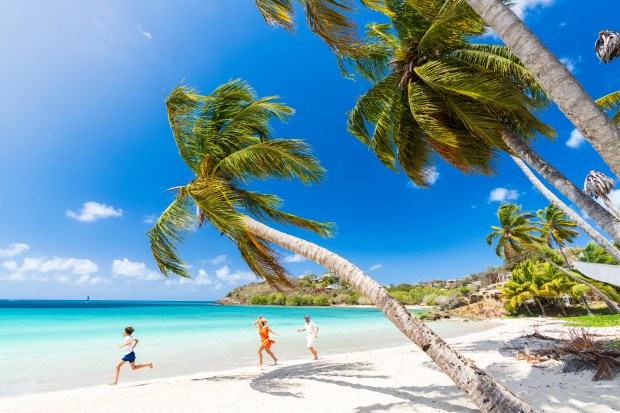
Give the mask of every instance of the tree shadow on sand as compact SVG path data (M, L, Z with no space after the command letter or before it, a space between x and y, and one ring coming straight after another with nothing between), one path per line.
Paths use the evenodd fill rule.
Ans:
M301 387L304 381L313 381L338 386L349 389L367 391L383 394L402 400L398 402L361 406L353 411L357 413L365 413L379 411L397 407L406 408L411 403L454 412L474 413L479 410L452 403L450 403L464 395L454 386L447 388L441 385L441 395L437 395L438 386L406 387L389 387L364 384L365 379L386 379L390 378L384 375L372 374L374 368L371 363L355 362L357 363L308 363L292 366L285 366L265 374L256 377L250 382L250 387L259 392L282 397L304 398L304 394L299 391L293 392ZM299 382L292 384L291 379ZM428 396L429 393L436 393L432 396ZM355 382L347 381L355 378Z

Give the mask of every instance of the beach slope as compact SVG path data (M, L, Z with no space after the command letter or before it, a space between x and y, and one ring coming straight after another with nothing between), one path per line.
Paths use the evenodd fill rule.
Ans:
M0 412L53 413L58 412L196 412L208 410L214 412L278 411L287 412L477 412L476 408L422 351L411 346L332 356L315 362L307 361L285 362L278 366L250 366L239 369L152 381L122 383L115 387L104 385L65 391L0 398ZM515 338L532 332L536 324L540 331L557 332L563 328L558 322L532 319L494 321L498 325L491 330L447 340L459 351L471 359L540 412L586 412L591 413L620 411L620 395L617 390L619 380L591 382L592 372L563 374L557 361L534 366L516 359Z

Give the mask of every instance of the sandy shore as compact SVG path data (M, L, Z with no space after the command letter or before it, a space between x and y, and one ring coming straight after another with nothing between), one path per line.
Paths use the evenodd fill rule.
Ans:
M0 398L0 412L146 412L247 412L252 411L299 412L476 412L476 408L422 351L412 346L333 356L316 361L283 361L282 365L259 367L255 366L206 374L148 381L148 372L123 371L120 384L115 387L104 385L58 392ZM619 377L611 381L591 382L592 372L564 374L556 361L533 366L515 358L515 354L525 341L518 338L524 333L531 333L534 325L540 325L539 332L556 334L563 328L555 320L520 319L495 321L496 327L489 331L467 335L448 340L456 349L471 359L540 412L586 412L591 413L620 411ZM143 374L146 379L142 382L122 383L122 377ZM617 328L609 333L618 334ZM72 373L69 365L67 375Z

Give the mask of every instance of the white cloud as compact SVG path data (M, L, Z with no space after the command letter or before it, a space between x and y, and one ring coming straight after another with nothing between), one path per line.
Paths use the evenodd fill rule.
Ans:
M24 243L13 243L15 244L11 244L8 248L4 249L0 249L0 257L12 257L20 254L23 252L27 251L29 249L29 245L28 245Z
M13 271L17 270L18 266L17 262L12 260L9 260L2 263L3 268L4 268L8 270Z
M308 261L308 259L307 258L295 253L296 254L286 255L282 260L282 261L288 263L292 263Z
M83 284L87 282L101 283L110 281L100 277L93 277L92 274L98 272L98 266L90 260L86 259L55 257L50 259L40 257L36 258L25 258L20 266L16 261L10 260L2 263L2 267L11 272L2 276L3 279L18 281L30 280L45 281L52 279L64 283L70 283Z
M522 21L525 16L527 11L539 7L547 7L553 4L555 0L513 0L514 5L513 10Z
M212 264L220 264L226 261L227 257L227 255L219 255L214 258L209 260L209 263Z
M146 264L141 262L135 262L129 261L126 257L122 260L113 260L112 272L116 276L131 277L139 280L148 281L156 280L160 278L160 274L154 271L147 269Z
M178 282L179 285L209 285L213 283L213 281L206 272L204 269L200 269L197 276L193 278L189 278L179 277ZM169 283L174 284L174 281Z
M512 200L515 200L519 198L520 194L517 190L512 189L510 190L505 188L496 188L492 190L489 196L489 202L504 202Z
M576 67L576 63L574 61L567 57L564 57L559 59L562 64L572 73L574 73Z
M145 217L142 222L148 224L153 224L156 222L157 216L158 215L149 215Z
M620 189L613 189L615 190L611 190L608 196L608 197L612 202L615 205L620 208Z
M580 147L581 145L585 140L583 136L577 129L573 129L571 133L569 138L566 143L567 146L575 149Z
M66 210L66 216L82 222L93 222L99 219L114 217L122 217L123 213L122 209L115 209L114 207L90 201L83 204L82 209L77 213L71 210Z
M152 34L149 32L144 30L141 26L137 26L138 29L142 35L150 41L152 40Z
M228 266L225 266L216 270L216 276L218 280L232 284L241 282L246 281L252 281L257 280L255 276L252 272L248 271L242 271L238 270L233 273L232 274ZM217 290L217 284L216 287Z
M370 271L372 271L380 269L384 266L383 265L379 263L372 265L370 269Z
M427 183L431 186L432 186L436 183L440 176L440 174L437 170L436 166L431 166L428 170ZM415 189L423 188L414 184L414 183L410 181L407 183L407 187Z

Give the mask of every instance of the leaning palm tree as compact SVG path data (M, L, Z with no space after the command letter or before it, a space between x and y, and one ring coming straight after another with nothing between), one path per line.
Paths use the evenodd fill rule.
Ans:
M463 172L492 173L496 150L506 150L528 161L535 169L594 220L615 240L620 242L620 222L536 154L525 140L537 132L548 135L553 133L550 128L536 120L528 111L545 104L544 94L532 77L506 47L470 44L469 39L485 30L483 22L463 0L407 1L389 1L391 24L368 25L368 39L361 47L366 57L343 56L343 64L374 84L372 88L359 99L349 118L349 131L374 150L375 154L387 167L396 170L397 162L416 185L425 186L434 153ZM371 134L369 125L375 127Z
M616 175L620 177L620 130L615 125L596 104L570 72L519 19L509 7L504 0L465 0L475 10L519 59L551 98L585 138L589 141L610 168Z
M492 245L493 241L497 239L497 244L495 250L497 255L502 258L506 258L506 254L507 248L518 253L530 252L534 254L557 270L560 271L574 281L586 285L595 294L601 298L612 312L620 314L620 306L592 284L579 276L574 274L569 271L564 269L548 258L542 252L542 246L544 242L542 238L533 233L538 232L538 227L530 222L534 214L527 212L521 212L521 207L514 204L503 204L498 208L497 215L500 226L490 226L493 230L486 238L487 244Z
M512 271L512 275L511 279L515 282L519 281L521 284L521 288L524 292L528 292L530 296L538 305L542 315L546 317L545 309L540 300L541 295L547 295L545 290L543 292L543 286L548 280L542 277L540 272L537 267L536 263L532 260L526 260L526 261L516 266Z
M539 219L540 231L541 236L549 247L553 247L554 242L557 245L568 268L572 267L571 266L562 248L567 242L571 242L580 234L571 228L576 227L576 224L567 218L559 208L552 203L543 209L536 212Z
M604 63L608 63L612 60L620 56L620 33L615 31L604 30L599 33L599 35L595 43L595 52L598 58Z
M285 119L293 110L271 98L258 98L245 82L233 81L217 88L211 95L203 96L188 88L178 86L166 99L168 118L180 155L195 176L188 184L176 187L177 196L162 214L148 233L154 258L162 273L189 276L186 266L177 253L178 245L195 224L209 223L236 245L242 257L255 274L273 285L288 284L285 272L271 243L299 254L322 265L348 282L375 305L408 337L426 353L473 401L483 411L511 411L534 412L531 408L491 377L453 349L394 298L380 285L348 261L317 245L274 229L256 220L270 220L282 224L290 224L327 236L332 232L331 224L313 221L280 211L277 196L247 190L246 186L252 179L275 178L295 178L307 184L319 181L324 171L305 143L298 140L273 139L269 123L272 118Z
M592 196L596 199L600 197L608 208L615 215L618 220L620 220L620 209L607 197L615 186L614 180L608 177L604 174L600 172L592 170L586 177L584 184L584 190L588 195Z

